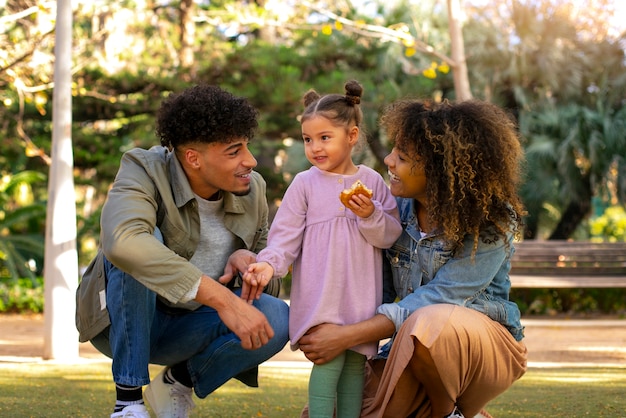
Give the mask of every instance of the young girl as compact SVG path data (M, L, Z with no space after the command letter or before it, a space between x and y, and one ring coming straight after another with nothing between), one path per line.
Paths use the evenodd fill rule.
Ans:
M350 324L370 318L382 301L382 249L390 247L399 236L402 230L395 201L381 175L372 169L362 165L355 165L350 153L357 143L361 132L362 112L359 105L363 87L357 82L351 80L345 84L346 95L332 94L321 96L312 90L304 95L305 110L301 118L302 130L306 157L313 167L297 175L287 190L269 232L267 247L258 254L257 263L251 264L244 278L248 282L261 287L274 276L284 276L293 262L293 276L289 325L292 350L298 348L298 340L311 328L323 323ZM364 365L366 357L377 353L377 341L351 347L331 362L322 366L314 365L309 381L309 404L311 417L332 417L337 397L337 417L358 417L361 409ZM371 199L364 194L354 195L345 207L341 202L340 193L359 180L373 192Z

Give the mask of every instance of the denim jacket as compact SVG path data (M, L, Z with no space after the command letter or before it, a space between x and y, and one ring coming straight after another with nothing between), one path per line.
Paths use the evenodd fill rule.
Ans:
M480 236L476 254L472 258L473 236L469 235L464 238L464 247L455 254L452 248L444 242L438 234L421 237L417 219L415 215L413 199L397 198L398 207L403 228L403 233L393 246L386 251L385 293L384 298L385 303L377 309L377 313L387 316L395 325L397 331L410 314L420 307L440 303L455 304L473 309L504 325L517 341L523 340L523 328L520 322L520 312L517 305L509 299L510 281L509 276L510 258L514 250L512 234L502 235L488 228ZM397 297L399 302L393 302Z

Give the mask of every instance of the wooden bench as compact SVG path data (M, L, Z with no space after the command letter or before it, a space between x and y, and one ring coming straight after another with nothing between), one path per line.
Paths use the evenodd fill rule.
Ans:
M513 288L626 288L626 242L610 243L602 243L552 240L548 241L527 240L515 243L516 250L511 262L510 280Z

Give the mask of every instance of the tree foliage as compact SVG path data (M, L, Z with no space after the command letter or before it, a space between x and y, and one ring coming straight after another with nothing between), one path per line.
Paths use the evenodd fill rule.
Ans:
M81 264L87 262L97 244L99 211L124 150L155 145L154 114L163 96L196 83L214 83L249 98L260 111L260 128L254 144L260 171L268 178L269 201L279 200L293 174L307 166L298 143L302 93L312 87L321 92L341 92L345 81L354 77L365 86L363 102L368 143L355 158L385 172L383 161L390 144L376 124L381 107L397 98L409 96L442 100L455 98L446 0L412 1L319 2L219 1L213 2L122 0L113 2L76 2L74 33L73 136ZM624 157L626 77L623 34L614 34L606 24L613 3L608 0L586 0L573 4L562 0L520 1L483 1L479 7L466 3L463 32L472 95L505 106L519 121L528 155L524 200L529 209L528 237L573 237L589 217L593 207L624 205ZM8 0L0 5L0 139L3 151L0 157L0 174L12 176L25 170L47 173L51 142L52 80L55 2ZM32 185L34 193L45 202L45 187L39 183ZM29 231L43 235L43 227Z

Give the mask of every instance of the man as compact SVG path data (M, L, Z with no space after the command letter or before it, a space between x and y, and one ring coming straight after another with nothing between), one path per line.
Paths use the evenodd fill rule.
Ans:
M236 279L267 243L268 213L264 179L253 170L257 163L247 146L257 126L257 111L243 98L237 97L215 86L195 86L165 99L158 112L156 132L162 144L149 150L134 149L124 153L119 170L102 211L100 250L84 274L77 293L77 325L81 342L88 341L111 358L117 398L112 417L149 417L142 395L142 386L149 384L145 391L146 399L158 417L186 417L193 406L192 391L202 399L234 376L251 386L256 386L257 366L281 350L288 340L288 308L285 302ZM167 366L150 382L148 367L151 363ZM264 290L278 296L281 281L274 281Z

